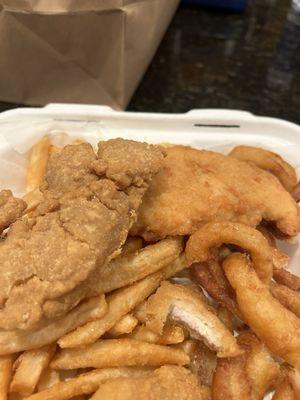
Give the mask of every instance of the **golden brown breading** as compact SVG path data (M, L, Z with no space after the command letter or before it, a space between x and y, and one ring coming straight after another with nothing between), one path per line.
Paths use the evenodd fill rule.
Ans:
M126 162L122 164L124 175L135 164L134 176L128 184L134 183L139 191L133 204L132 199L124 192L131 187L124 185L124 190L120 190L112 180L108 179L103 168L100 177L92 172L92 164L104 162L100 157L98 160L90 145L67 146L60 152L51 156L46 175L45 182L42 186L44 200L39 206L33 219L18 221L9 231L7 239L0 244L0 263L1 267L0 282L0 328L10 330L18 328L26 330L33 329L50 319L60 317L85 297L96 295L97 287L90 284L89 277L96 271L100 270L116 253L125 241L135 215L135 206L140 202L151 175L156 173L160 168L163 156L157 148L146 144L131 142L120 139L99 145L108 148L117 147L118 152L126 151ZM110 160L108 156L105 160L105 169L110 170ZM143 156L148 160L147 173L145 171ZM114 166L115 159L111 161Z
M258 167L267 171L268 171L277 177L277 178L286 189L287 191L292 192L297 184L297 176L294 168L283 159L282 157L275 153L265 149L249 146L240 145L235 147L229 154L231 156L237 159L249 162L254 164Z
M135 234L140 235L147 240L156 240L169 235L182 235L191 234L203 224L212 221L235 221L256 227L262 219L274 222L279 230L286 235L291 236L296 235L300 228L300 219L298 207L292 197L272 174L246 162L234 158L210 151L202 151L182 146L174 146L164 149L167 155L165 159L163 168L153 180L144 198L143 203L139 211L138 220L131 231Z
M146 304L147 321L146 326L153 331L162 335L164 325L168 318L177 323L184 325L189 331L192 337L202 340L206 343L208 347L217 352L219 357L234 357L242 352L231 333L219 319L215 314L213 309L205 302L200 292L188 286L173 284L165 281L161 285L157 292L149 298Z
M19 199L13 197L11 190L2 190L0 193L0 233L7 228L20 217L21 217L23 212L26 208L26 204L23 200Z
M94 400L168 400L209 400L209 393L207 389L199 385L196 375L194 375L186 369L182 367L168 366L163 366L148 376L139 378L119 378L110 380L103 384L92 398Z

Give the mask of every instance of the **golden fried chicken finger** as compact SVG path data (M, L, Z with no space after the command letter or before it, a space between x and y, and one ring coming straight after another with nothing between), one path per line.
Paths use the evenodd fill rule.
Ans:
M204 341L208 347L217 352L219 357L232 357L241 353L241 349L237 346L235 338L223 323L219 319L212 308L205 302L199 292L188 286L172 284L168 282L163 282L157 292L149 298L146 304L147 321L146 326L153 331L159 334L163 334L163 328L168 319L169 319L185 326L193 337Z

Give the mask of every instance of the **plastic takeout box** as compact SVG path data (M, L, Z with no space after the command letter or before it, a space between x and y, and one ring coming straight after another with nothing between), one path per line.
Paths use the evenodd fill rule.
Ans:
M235 145L244 144L262 147L279 153L297 169L300 176L300 126L283 120L266 117L259 117L247 112L231 110L211 109L193 110L184 114L161 114L122 112L115 111L108 107L102 106L62 104L51 104L43 108L23 108L7 111L0 114L0 188L11 188L15 195L22 195L24 188L28 151L33 144L47 133L55 144L62 145L72 142L76 138L84 138L96 147L98 140L106 140L112 138L120 137L153 143L172 143L189 145L195 147L227 153ZM293 257L289 268L300 275L300 247L295 239L294 243L279 243L280 247Z

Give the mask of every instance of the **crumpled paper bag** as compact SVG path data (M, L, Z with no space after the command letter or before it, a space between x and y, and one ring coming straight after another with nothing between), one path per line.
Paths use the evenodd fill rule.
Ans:
M0 100L33 105L42 105L52 102L87 103L106 104L118 109L126 107L155 52L177 7L179 0L0 0Z

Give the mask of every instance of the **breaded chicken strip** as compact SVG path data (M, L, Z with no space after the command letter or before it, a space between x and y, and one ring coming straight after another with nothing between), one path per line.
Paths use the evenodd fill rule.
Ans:
M209 400L209 394L208 389L200 385L196 376L186 369L182 367L170 366L164 366L154 371L150 376L138 378L119 378L110 380L103 384L91 399L94 400L139 400L143 399L148 400Z
M23 212L26 208L26 204L23 200L14 198L10 190L2 190L0 193L0 233L7 228L20 217L21 217Z
M60 317L80 302L83 298L97 295L97 282L90 283L89 279L96 271L100 271L107 262L118 253L135 218L135 212L148 185L150 179L160 168L163 156L158 148L146 144L118 139L99 144L98 158L89 144L67 146L60 152L52 156L48 165L44 184L40 187L45 198L38 208L34 217L28 220L19 220L11 227L6 238L0 245L0 328L7 330L19 329L26 330L36 329L51 319ZM116 158L122 159L122 153L127 161L122 162L122 171L117 175L111 175L110 171L117 163ZM132 198L130 192L133 187L135 193ZM131 177L125 182L123 176Z
M182 146L174 146L163 149L167 154L163 167L153 180L143 200L136 223L132 229L132 234L141 235L148 241L157 240L169 235L190 235L205 223L213 221L227 221L240 222L255 227L263 220L270 221L286 236L295 236L300 228L300 217L297 205L291 196L272 174L257 167L253 164L214 152L199 150Z

